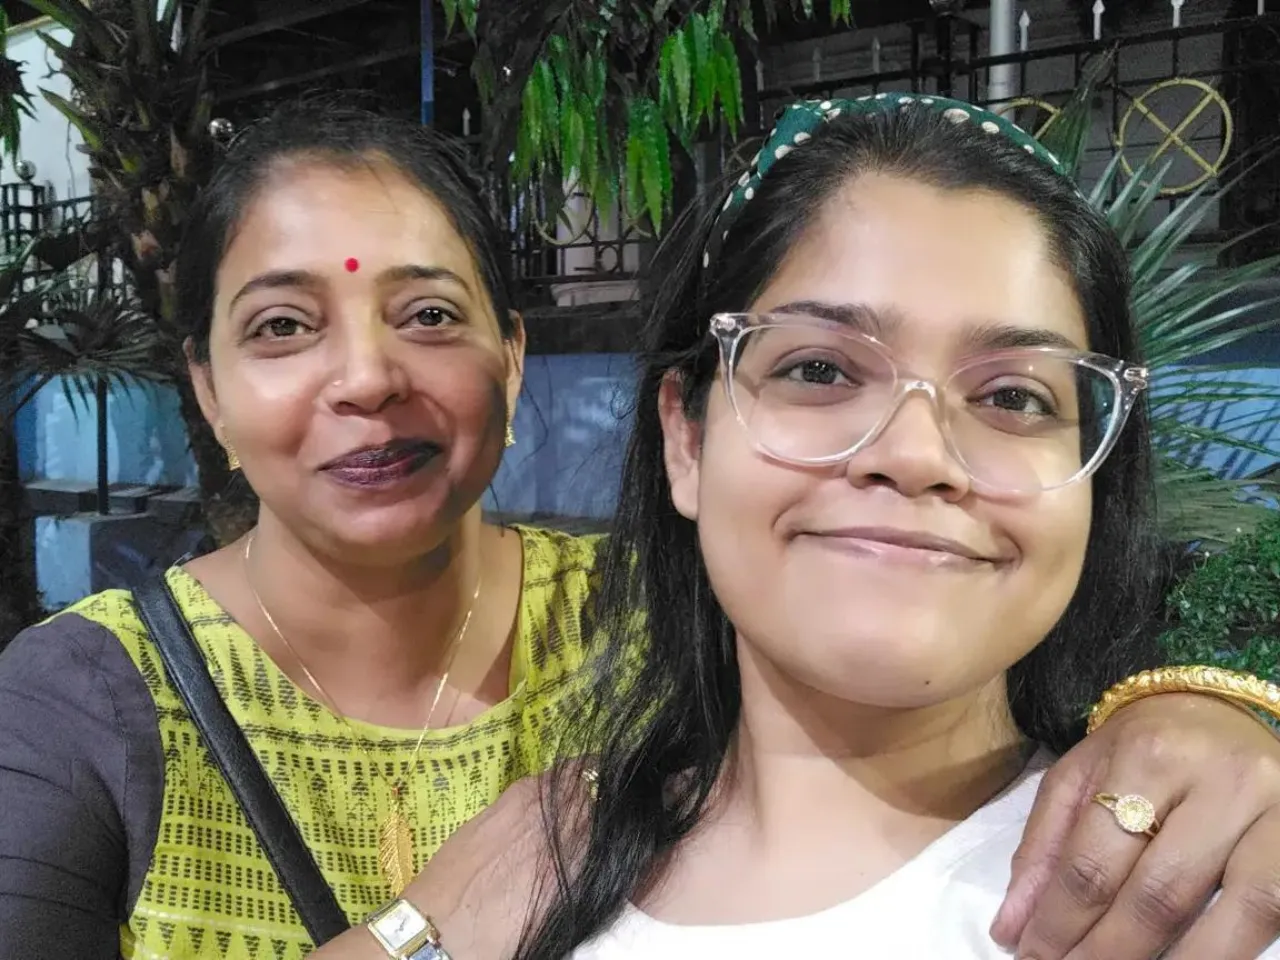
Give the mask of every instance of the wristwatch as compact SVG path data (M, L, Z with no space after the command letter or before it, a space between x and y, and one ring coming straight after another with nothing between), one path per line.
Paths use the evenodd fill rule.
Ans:
M412 904L403 899L396 899L366 917L366 926L392 960L452 960L441 944L440 932L432 921Z

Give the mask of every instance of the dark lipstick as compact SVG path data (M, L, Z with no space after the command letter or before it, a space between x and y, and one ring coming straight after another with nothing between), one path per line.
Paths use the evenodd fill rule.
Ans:
M442 452L438 444L423 440L396 440L385 444L357 449L325 463L321 469L333 479L345 485L366 488L388 487L407 479L425 467Z

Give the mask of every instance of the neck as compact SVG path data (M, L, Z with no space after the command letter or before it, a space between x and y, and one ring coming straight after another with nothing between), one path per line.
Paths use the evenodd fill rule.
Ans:
M757 831L756 841L775 849L856 850L870 842L918 850L985 803L1015 776L1027 759L1027 749L1009 718L1003 678L951 701L922 707L888 708L854 704L800 685L783 676L739 644L743 708L732 762L724 783L726 806L744 811Z
M408 563L384 567L358 566L310 549L264 510L257 527L240 546L241 557L250 548L242 573L286 642L286 661L290 653L317 677L342 713L367 714L361 704L402 699L421 704L423 687L436 681L446 669L451 648L473 607L482 566L485 534L478 507L466 515L444 541ZM254 631L276 653L274 632L269 621ZM475 639L475 617L467 625L468 636Z

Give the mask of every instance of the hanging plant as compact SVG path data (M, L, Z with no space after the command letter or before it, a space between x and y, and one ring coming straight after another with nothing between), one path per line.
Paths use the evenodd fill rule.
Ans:
M660 231L671 213L673 197L672 153L676 148L687 150L698 137L723 131L736 137L745 117L739 44L757 41L757 15L764 30L773 28L781 12L809 20L819 15L813 0L553 0L490 11L476 0L442 0L448 29L459 25L478 41L472 69L486 111L485 155L498 160L499 173L509 176L520 211L528 218L539 211L552 220L563 210L566 193L581 192L600 210L613 210L620 200L624 216ZM851 0L830 0L824 5L832 23L849 23Z

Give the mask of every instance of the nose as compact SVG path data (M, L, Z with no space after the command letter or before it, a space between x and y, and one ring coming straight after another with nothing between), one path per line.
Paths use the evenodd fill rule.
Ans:
M849 482L858 487L888 486L905 496L915 498L932 492L949 500L959 500L969 492L971 483L968 472L952 453L946 440L937 389L928 381L913 381L905 385L887 418L865 446L848 463L846 473Z
M326 389L326 400L338 413L356 414L378 413L390 405L405 400L409 393L409 378L400 358L395 333L383 323L380 317L374 316L331 322L334 360L329 384Z

